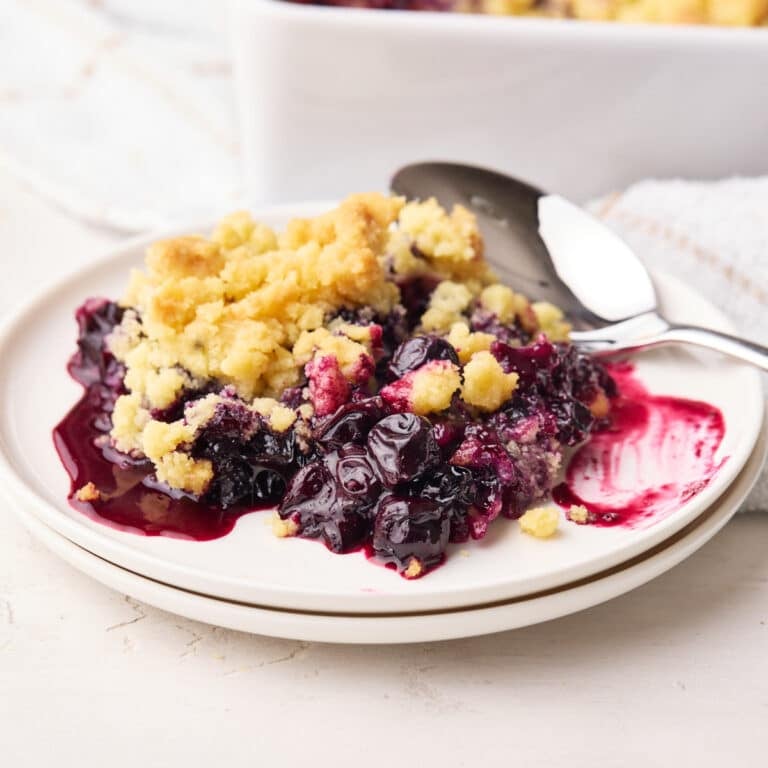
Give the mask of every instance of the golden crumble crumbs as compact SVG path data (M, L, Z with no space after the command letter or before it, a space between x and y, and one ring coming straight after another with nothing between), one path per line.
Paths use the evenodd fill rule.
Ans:
M543 506L527 510L519 520L519 524L522 531L537 538L548 538L554 535L558 529L560 518L560 512L555 506Z
M468 362L475 353L490 350L492 344L497 338L492 334L480 332L470 332L468 325L464 322L456 322L451 327L447 340L456 350L460 361L464 363Z
M466 284L446 280L439 283L432 294L427 311L422 315L421 326L426 331L448 331L454 323L461 322L468 307L473 298L473 292Z
M552 341L558 342L567 341L572 327L564 318L563 310L548 302L534 302L531 307L536 318L538 326L548 337Z
M375 321L399 309L402 282L422 276L435 285L415 332L442 335L456 350L461 366L441 360L412 373L409 405L416 414L436 413L449 407L457 393L468 405L482 411L494 411L513 394L518 376L505 373L489 351L494 335L470 331L469 318L474 306L532 334L543 330L557 340L567 338L568 327L556 306L534 305L510 288L497 284L483 256L483 243L473 215L459 205L447 212L433 200L407 203L403 198L366 194L350 196L332 211L310 219L294 219L279 233L239 212L225 218L208 238L195 234L157 242L148 249L145 270L134 270L121 304L127 309L108 341L110 352L125 365L125 394L117 399L112 416L112 441L117 450L151 459L159 481L194 494L203 493L214 475L211 461L193 458L189 448L214 415L223 395L209 393L187 403L181 416L172 421L157 414L175 406L183 392L202 390L214 382L279 433L322 412L315 402L290 407L279 400L287 387L304 387L315 362L332 356L337 367L317 366L318 374L336 376L334 387L368 386L380 352L381 328ZM374 319L349 321L355 311Z
M294 536L298 533L299 527L293 520L290 519L282 520L276 512L271 518L271 527L274 535L279 538L285 538Z
M567 518L572 522L579 524L586 524L589 519L589 513L587 508L583 505L577 505L571 505L567 513Z
M297 418L297 414L294 410L283 405L273 398L255 398L252 404L253 410L266 418L271 428L277 432L283 432L289 429L295 422Z
M83 502L93 502L101 499L101 494L93 482L89 482L76 491L75 496L76 499Z
M403 572L403 576L408 579L413 579L418 577L422 574L424 569L422 564L416 557L412 557L407 567Z
M462 389L462 397L464 401L484 411L495 411L510 398L517 385L519 375L515 373L506 374L494 356L489 351L481 351L474 354L464 368L464 383Z
M410 405L413 412L419 415L425 415L442 411L449 407L454 394L461 389L461 379L458 367L447 361L435 361L424 366L416 371L412 381L411 400Z
M603 391L599 391L590 405L589 408L594 417L599 419L605 417L609 414L611 405L610 406L610 401Z

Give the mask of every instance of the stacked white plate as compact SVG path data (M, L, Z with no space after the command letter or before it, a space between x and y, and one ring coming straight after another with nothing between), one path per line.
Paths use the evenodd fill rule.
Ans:
M162 536L150 537L104 524L68 507L69 482L50 439L52 428L81 395L64 368L75 344L74 310L88 296L120 297L130 268L141 265L148 240L133 241L35 299L4 327L0 341L0 478L23 522L59 556L102 582L155 606L203 621L252 632L308 640L381 643L445 639L503 630L554 618L601 602L642 584L684 559L715 534L734 513L759 475L768 443L763 422L764 402L759 374L738 363L676 347L645 354L636 358L637 373L652 392L702 400L719 407L725 418L725 432L716 460L725 459L719 472L701 492L652 526L641 528L598 528L565 524L553 540L542 541L521 535L516 524L499 520L484 541L453 547L446 564L424 578L409 582L387 569L372 566L362 554L334 555L314 541L275 539L269 525L270 512L256 512L241 517L231 533L214 541L200 542ZM729 329L719 312L687 287L667 277L657 276L661 303L669 318ZM291 216L312 214L319 206L295 206L256 213L261 220L279 227ZM209 226L184 229L207 232Z

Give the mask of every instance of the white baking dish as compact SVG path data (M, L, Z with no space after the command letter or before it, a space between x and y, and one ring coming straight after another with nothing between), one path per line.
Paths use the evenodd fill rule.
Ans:
M680 176L702 178L768 172L768 30L654 26L316 7L271 0L233 0L232 9L234 56L245 153L245 172L251 202L342 196L352 190L383 188L395 167L417 159L451 159L493 166L581 200L610 191L639 178Z

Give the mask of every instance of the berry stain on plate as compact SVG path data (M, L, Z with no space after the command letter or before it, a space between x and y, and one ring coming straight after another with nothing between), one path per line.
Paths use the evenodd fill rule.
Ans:
M622 526L644 528L665 518L705 488L727 460L715 458L726 430L723 415L717 407L702 401L651 394L638 378L633 365L628 362L607 366L621 393L612 404L610 429L594 434L573 456L567 468L565 481L554 488L553 499L562 506L580 505L588 510L587 522L600 526Z

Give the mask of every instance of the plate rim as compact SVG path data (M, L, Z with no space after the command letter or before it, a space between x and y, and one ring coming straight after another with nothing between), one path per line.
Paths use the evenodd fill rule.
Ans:
M73 516L68 516L30 487L12 465L12 452L0 439L0 477L12 485L36 507L38 516L49 526L72 541L107 554L110 561L131 562L134 568L140 563L144 573L151 578L158 578L158 572L164 573L162 580L175 582L177 588L189 588L190 579L211 582L210 574L133 547L127 542L104 536ZM57 293L68 288L84 275L108 267L109 263L132 256L159 237L210 229L211 225L198 222L132 238L106 250L97 258L43 287L0 323L0 352L11 344L14 332L34 310ZM352 599L349 594L312 589L310 585L299 594L296 590L250 582L247 586L248 592L269 595L265 602L274 607L293 609L305 609L307 603L329 603ZM473 592L505 591L498 585L492 588L487 586L451 589L442 592L410 596L402 593L367 595L357 600L367 614L381 611L370 603L398 603L405 600L446 603L447 598L455 605L467 605L473 602ZM765 404L761 395L749 450L738 464L728 460L721 471L728 479L722 484L709 485L696 498L698 510L706 509L724 493L747 462L759 436ZM263 207L252 212L255 217L262 218L312 215L334 204L329 202L305 202ZM236 591L243 591L243 579L217 576L214 581L218 590L226 589L229 594L218 594L219 599L233 599ZM676 278L656 272L654 278L660 275L682 289L701 297L715 316L727 327L730 323L715 306ZM686 525L686 521L670 526L660 521L655 543L664 540ZM651 543L637 548L634 554L622 557L604 556L616 564L655 545ZM759 389L760 381L758 371L748 371ZM565 580L564 574L556 578L549 576L549 582ZM385 612L394 613L399 609L391 608ZM546 583L546 576L538 579Z
M724 495L736 493L734 498L719 499L686 527L657 548L601 574L542 593L512 599L495 604L481 604L443 611L422 611L404 614L356 614L297 611L243 603L198 593L149 578L113 563L73 542L47 525L15 499L14 512L24 527L54 554L82 573L110 588L130 595L157 608L191 619L246 632L303 641L380 645L448 640L491 634L540 623L573 614L618 597L649 582L684 561L715 536L734 516L758 479L768 453L768 420L765 416L756 449ZM528 620L517 616L527 608L534 609ZM207 612L212 609L219 614L213 622ZM253 626L260 620L265 621L267 628ZM381 637L382 629L386 631L386 640Z

